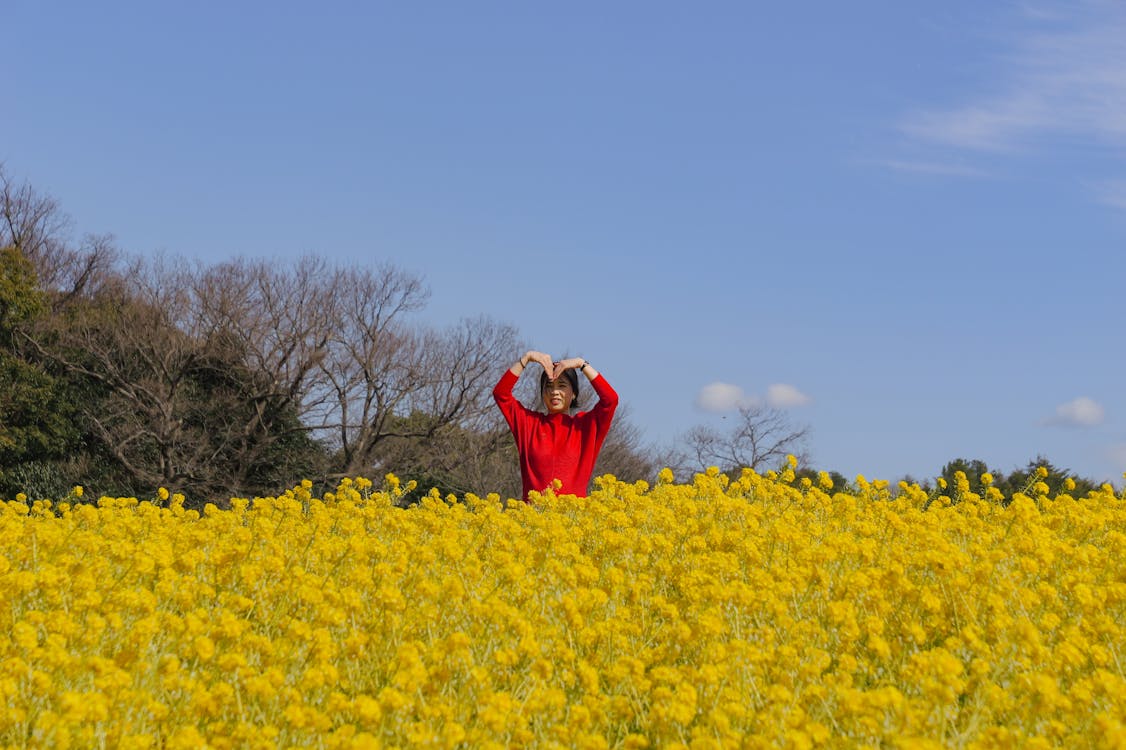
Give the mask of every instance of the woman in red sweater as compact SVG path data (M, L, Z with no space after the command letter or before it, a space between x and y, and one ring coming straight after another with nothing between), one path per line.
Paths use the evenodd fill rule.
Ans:
M524 499L528 500L530 491L542 491L553 486L555 479L561 483L555 493L586 496L595 462L607 434L618 403L618 395L605 379L584 359L573 358L555 362L546 354L530 350L507 370L493 390L494 399L502 412L515 439L519 455ZM525 368L530 362L537 362L545 368L540 378L540 392L546 413L528 409L513 397L513 388ZM590 411L571 413L579 394L578 371L586 376L600 400Z

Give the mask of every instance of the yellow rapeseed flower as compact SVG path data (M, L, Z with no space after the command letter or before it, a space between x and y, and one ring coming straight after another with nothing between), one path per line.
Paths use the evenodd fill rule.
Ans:
M0 557L0 623L11 636L0 643L0 746L113 747L561 747L980 746L1095 746L1121 733L1126 685L1112 648L1126 637L1126 497L1105 486L1083 498L1049 497L1047 485L1008 497L983 475L984 493L932 501L919 486L857 476L856 491L835 491L827 474L795 487L791 461L779 472L701 473L682 485L663 471L654 486L601 477L588 498L539 496L536 505L502 506L499 496L457 499L433 493L408 511L391 502L404 485L389 474L378 488L359 476L318 497L307 480L280 494L185 510L182 495L166 505L112 497L95 504L0 503L0 533L8 542Z

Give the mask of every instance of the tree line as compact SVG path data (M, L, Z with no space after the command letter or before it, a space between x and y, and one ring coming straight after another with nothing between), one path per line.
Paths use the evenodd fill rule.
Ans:
M517 352L528 348L514 327L479 315L442 328L422 324L417 317L429 297L422 279L387 262L367 267L334 264L312 255L288 263L241 259L210 265L178 259L125 257L106 236L69 242L69 222L54 200L8 178L0 168L0 262L0 498L22 491L34 497L64 497L78 481L104 494L145 497L164 486L199 502L278 492L305 477L330 485L345 476L379 477L388 471L443 492L520 495L515 446L490 394L493 386ZM624 409L607 440L597 471L632 480L652 475L654 458Z
M515 327L483 316L466 318L446 327L425 326L418 317L430 294L421 278L391 264L339 265L313 255L287 262L241 259L212 264L159 257L128 257L105 235L71 242L69 220L53 199L11 179L0 169L0 499L24 492L34 498L63 498L77 482L109 495L152 497L160 486L185 494L191 504L276 493L305 477L329 487L345 476L379 477L389 472L445 493L521 495L515 446L491 395L493 385L516 354L530 348ZM741 408L726 432L701 425L687 432L676 446L660 449L647 444L623 402L594 471L627 481L653 480L658 469L670 465L681 478L712 465L729 472L779 467L792 452L807 466L808 427L793 426L785 412L765 407ZM538 394L525 383L524 401L533 406ZM844 489L845 479L834 472L837 488Z
M1099 488L1101 484L1090 478L1081 476L1066 468L1057 466L1044 456L1038 456L1026 462L1025 466L1016 468L1007 473L990 468L983 460L959 458L951 461L944 465L939 477L946 486L946 495L955 495L957 486L957 476L960 472L965 478L968 492L984 497L988 487L996 488L1009 502L1016 493L1028 493L1036 483L1041 482L1045 485L1049 496L1068 494L1074 497L1082 497ZM930 490L931 484L923 483L924 488Z

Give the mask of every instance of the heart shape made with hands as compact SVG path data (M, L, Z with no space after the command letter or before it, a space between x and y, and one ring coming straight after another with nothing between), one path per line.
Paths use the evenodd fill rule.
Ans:
M542 353L538 353L530 359L540 364L551 380L557 380L566 370L579 366L584 360L576 358L558 361L553 361L550 356Z
M569 368L562 363L558 361L553 363L553 368L550 377L551 380L556 380Z

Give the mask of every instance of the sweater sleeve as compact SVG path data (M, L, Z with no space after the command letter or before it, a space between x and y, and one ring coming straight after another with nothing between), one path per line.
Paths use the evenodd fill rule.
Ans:
M520 377L512 373L510 369L506 369L499 381L493 389L493 397L511 430L515 435L518 430L518 419L517 415L521 409L521 405L513 394L513 388Z
M589 413L599 427L599 431L603 437L608 429L619 402L619 398L617 393L600 372L590 383L599 397L598 401Z

